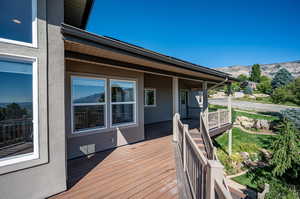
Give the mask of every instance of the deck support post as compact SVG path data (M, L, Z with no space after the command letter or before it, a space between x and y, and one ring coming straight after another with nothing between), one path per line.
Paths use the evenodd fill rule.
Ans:
M227 85L229 86L228 99L228 121L231 125L232 121L232 109L231 94L231 84ZM228 154L231 155L232 153L232 130L231 128L228 132Z
M207 83L205 80L203 83L203 89L202 87L203 93L203 109L204 117L204 121L207 127L208 127L208 96Z
M179 106L179 88L178 77L172 77L172 88L173 106L173 137L173 141L177 141L178 140L177 135L178 135L178 131L177 126L178 126ZM175 122L176 120L176 124Z

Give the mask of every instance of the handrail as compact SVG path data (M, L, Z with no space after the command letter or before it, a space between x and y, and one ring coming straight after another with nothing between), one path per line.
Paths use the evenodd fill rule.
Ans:
M215 158L214 152L214 148L211 138L209 134L209 131L207 126L204 120L203 114L200 114L200 123L201 121L200 128L201 128L200 131L202 133L205 147L207 154L209 159L214 160Z
M226 186L227 185L222 182L219 181L221 180L215 179L215 195L217 195L217 198L220 199L228 199L233 197L231 196L229 191L228 190Z
M225 181L223 173L224 173L223 167L217 159L216 161L215 149L212 144L211 139L208 134L207 127L203 120L202 115L201 116L202 125L203 133L204 144L205 146L209 145L210 149L210 155L214 158L207 158L197 145L194 139L191 135L189 131L188 125L182 123L179 114L175 114L173 118L173 124L175 125L173 131L176 142L180 152L181 159L183 166L183 171L186 175L188 181L188 185L191 191L192 199L202 199L206 198L215 199L232 199Z
M210 112L208 114L208 125L209 129L219 128L223 125L230 123L229 116L229 110L227 109L218 109L218 111Z

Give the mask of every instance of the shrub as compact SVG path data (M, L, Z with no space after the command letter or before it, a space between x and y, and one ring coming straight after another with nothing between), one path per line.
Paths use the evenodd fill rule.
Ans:
M273 180L270 184L270 189L269 193L267 193L265 198L268 199L299 199L299 193L294 187L284 184L280 182L274 181Z
M240 151L245 152L251 153L256 152L259 150L259 146L258 148L257 144L253 143L242 143L239 145Z
M261 82L257 85L257 90L261 92L261 93L268 94L268 95L272 94L273 88L272 90L271 79L267 77L265 78L261 78Z
M292 122L293 122L297 129L298 128L300 131L300 110L298 109L286 109L282 111L281 112L282 117Z
M273 167L274 167L272 172L274 176L282 176L287 173L290 177L295 178L297 177L298 173L300 170L300 159L299 155L300 151L299 142L299 136L297 130L293 124L293 123L284 118L282 123L280 124L279 129L279 135L275 137L275 139L272 144L272 151L274 152L272 156L271 163Z
M272 94L271 97L273 102L276 103L283 103L287 101L287 95L288 91L285 87L281 87L276 89L275 89Z
M241 74L236 78L240 81L243 82L248 80L248 76L243 74Z
M237 153L233 154L230 156L222 150L218 150L217 153L218 158L224 167L227 174L232 175L230 174L235 174L241 171L241 164L243 161L243 159L241 155Z
M290 72L286 69L285 68L281 68L275 75L271 83L273 89L275 89L286 85L292 81L293 81L293 77Z
M249 86L246 86L244 90L244 93L250 95L254 94L253 93L253 89Z

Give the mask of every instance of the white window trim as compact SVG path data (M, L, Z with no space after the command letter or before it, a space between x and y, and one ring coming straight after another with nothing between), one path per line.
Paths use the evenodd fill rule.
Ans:
M37 0L31 0L32 2L32 43L29 43L15 40L3 38L0 37L0 42L9 43L24 46L32 47L37 48Z
M32 62L32 82L33 104L33 152L31 153L13 156L12 157L4 158L0 159L0 167L18 163L31 160L37 159L40 157L39 152L39 135L38 130L39 124L38 126L39 121L38 116L38 69L37 62L38 64L38 59L34 57L22 56L11 54L0 54L0 58L17 61L18 62L27 61Z
M145 102L144 106L147 107L156 107L157 106L156 101L156 88L145 88L144 91L144 104ZM146 101L147 97L146 92L148 91L153 91L154 93L154 104L152 105L148 105L147 103L147 99Z
M110 91L110 127L114 128L119 127L121 127L135 125L137 124L137 108L136 104L137 98L137 82L136 80L132 80L116 79L109 79ZM113 81L126 82L130 82L134 83L134 101L128 102L112 102L112 96L111 98L112 92L112 83ZM114 104L133 104L134 111L134 121L132 122L122 123L116 124L112 124L112 105L116 105Z
M70 83L71 91L71 124L72 134L78 134L95 131L100 130L107 129L107 89L107 79L93 76L79 75L71 75L71 85ZM100 103L80 103L74 104L73 101L72 96L73 98L73 78L75 78L75 77L91 79L104 80L105 94L105 101ZM103 127L99 127L83 129L78 131L75 131L74 126L74 106L94 106L97 105L104 105L104 125Z

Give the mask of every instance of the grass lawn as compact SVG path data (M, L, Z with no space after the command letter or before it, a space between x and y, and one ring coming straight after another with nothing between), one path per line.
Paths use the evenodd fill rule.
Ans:
M262 119L271 121L278 120L279 120L279 117L275 116L272 116L260 114L251 113L241 112L237 110L236 112L236 116L243 116L254 119Z
M243 174L243 175L232 178L232 180L233 180L238 183L248 187L252 189L257 190L258 186L257 188L257 184L251 182L251 179L246 175L248 174Z
M209 112L213 112L218 110L219 109L227 109L227 107L225 106L219 105L209 104Z
M245 132L238 128L233 128L232 133L232 148L233 152L240 152L244 151L253 152L257 152L258 148L256 147L263 148L270 150L270 147L272 142L274 138L274 135L262 135L250 134ZM215 145L219 148L224 150L227 151L228 145L228 135L227 133L220 136L215 139Z

